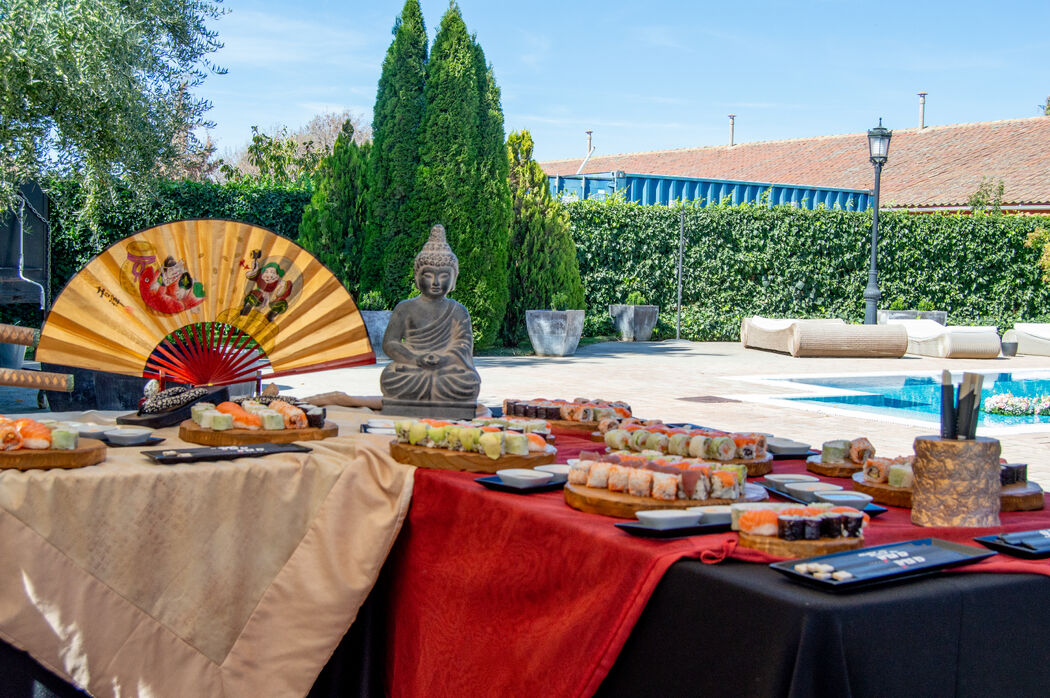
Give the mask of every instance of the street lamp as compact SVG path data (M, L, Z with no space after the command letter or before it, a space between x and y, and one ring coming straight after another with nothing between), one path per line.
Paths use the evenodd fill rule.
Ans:
M880 179L882 167L887 161L889 148L892 132L882 126L882 120L880 117L878 126L868 131L869 155L875 170L871 256L867 287L864 292L865 306L865 324L877 324L877 306L881 296L877 281L877 253Z

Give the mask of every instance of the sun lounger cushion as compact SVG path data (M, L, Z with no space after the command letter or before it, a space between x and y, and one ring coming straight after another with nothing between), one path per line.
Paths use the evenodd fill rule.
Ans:
M849 325L840 319L773 319L756 316L742 320L741 341L745 347L782 352L798 357L888 357L899 358L907 351L907 335L902 329L884 325Z

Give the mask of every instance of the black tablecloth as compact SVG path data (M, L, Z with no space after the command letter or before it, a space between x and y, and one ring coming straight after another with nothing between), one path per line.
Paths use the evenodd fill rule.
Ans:
M902 584L837 595L802 587L761 565L729 561L713 566L686 559L673 565L657 587L618 660L598 692L602 696L878 696L1031 696L1047 694L1050 680L1050 577L1031 575L944 573ZM383 615L385 580L383 576L318 680L310 696L382 695L385 626ZM39 666L27 655L0 642L0 698L80 697L84 695Z

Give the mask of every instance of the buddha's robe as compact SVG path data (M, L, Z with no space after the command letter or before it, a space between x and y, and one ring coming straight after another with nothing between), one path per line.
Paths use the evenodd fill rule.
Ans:
M383 370L380 381L383 395L388 398L448 403L476 401L480 388L480 377L474 368L472 360L473 339L469 314L461 304L444 298L435 313L433 307L424 307L417 298L399 303L393 312L384 341L384 349L393 361ZM420 367L414 360L428 354L435 354L447 359L443 366L436 367ZM406 350L416 357L410 363L396 356L398 349ZM402 345L388 350L388 341Z

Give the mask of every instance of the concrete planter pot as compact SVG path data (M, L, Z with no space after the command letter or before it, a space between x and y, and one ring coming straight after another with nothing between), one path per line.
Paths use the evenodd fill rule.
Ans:
M13 369L21 369L23 365L25 353L27 348L23 345L0 343L0 368Z
M365 324L367 333L375 355L377 359L384 359L388 358L382 350L382 344L386 329L388 325L393 312L385 310L379 311L371 311L363 310L360 311Z
M615 304L609 306L609 312L620 335L621 341L649 341L658 319L659 306L653 305L625 305Z
M931 311L909 310L900 310L878 309L877 314L877 324L887 324L888 319L926 319L933 320L942 325L946 325L947 317L947 312L937 310Z
M527 331L535 353L540 356L569 356L574 354L582 335L585 310L526 310Z

